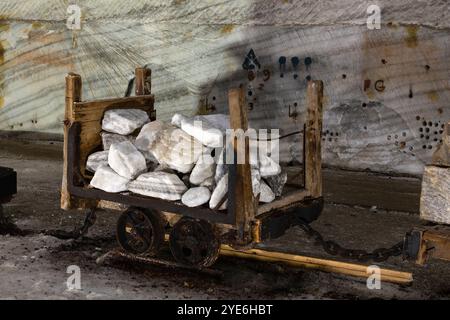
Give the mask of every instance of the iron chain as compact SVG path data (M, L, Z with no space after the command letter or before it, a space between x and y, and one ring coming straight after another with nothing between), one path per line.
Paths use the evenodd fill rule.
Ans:
M314 240L316 244L321 245L325 251L329 254L335 256L339 256L344 258L356 260L362 262L372 261L379 262L385 261L391 257L395 256L399 256L403 254L403 249L404 241L399 242L391 247L389 248L379 248L369 252L362 250L344 248L337 243L329 240L325 240L320 233L307 224L300 224L299 226L303 229L310 238Z

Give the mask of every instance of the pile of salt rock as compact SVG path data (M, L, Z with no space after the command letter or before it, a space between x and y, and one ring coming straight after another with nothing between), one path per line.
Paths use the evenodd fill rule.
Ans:
M211 209L216 208L226 195L228 188L228 167L224 162L224 152L228 149L222 147L226 131L229 127L229 116L221 114L188 117L178 114L174 115L170 124L159 121L150 122L147 112L137 109L113 109L105 112L102 124L101 138L104 151L95 152L87 158L86 169L94 174L90 183L92 187L114 193L127 192L174 201L180 200L185 206L196 207L207 203ZM256 156L257 152L250 155L253 194L263 203L272 202L277 196L281 196L282 190L288 176L276 162L266 155ZM228 201L224 201L219 210L226 209ZM201 127L197 126L201 120Z

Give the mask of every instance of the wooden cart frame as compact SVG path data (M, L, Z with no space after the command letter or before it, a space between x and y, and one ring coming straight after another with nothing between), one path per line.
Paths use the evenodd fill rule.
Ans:
M253 197L249 159L249 142L247 136L245 143L245 163L229 165L229 174L228 209L224 211L213 210L205 207L190 208L180 203L132 194L110 193L89 187L90 176L85 170L86 159L92 152L100 150L101 144L100 132L103 115L106 110L121 108L137 108L146 111L152 121L156 119L154 104L154 97L151 93L151 71L146 68L137 68L135 72L136 77L135 96L91 101L81 101L82 81L79 75L71 73L66 76L66 99L64 129L64 168L61 195L61 208L66 209L92 209L97 207L100 201L108 201L125 205L158 210L165 215L179 215L205 220L214 225L219 225L229 230L223 243L236 244L258 243L265 240L281 236L288 228L303 222L310 222L318 217L323 207L322 190L321 154L322 108L323 85L321 81L309 81L307 88L307 113L304 128L304 157L303 166L304 181L303 188L295 190L268 204L258 205ZM229 89L228 98L231 128L248 130L247 111L243 89Z

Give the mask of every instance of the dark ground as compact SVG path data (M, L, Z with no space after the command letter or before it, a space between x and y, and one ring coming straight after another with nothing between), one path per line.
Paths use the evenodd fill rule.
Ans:
M381 298L413 299L450 298L450 264L433 260L423 268L396 258L379 266L414 272L414 282L409 286L382 283L381 290L367 290L366 280L312 270L292 269L276 265L221 257L214 267L225 273L222 279L196 273L142 265L115 260L105 265L96 265L96 258L116 246L114 231L118 213L110 211L99 213L97 223L83 240L62 240L40 234L24 236L0 236L0 299L109 299L181 299L185 298L216 299L358 299ZM339 241L346 246L370 250L380 246L388 246L402 239L403 235L413 227L423 225L418 216L420 180L415 178L389 177L373 173L341 171L328 169L324 171L324 195L327 203L321 217L312 225L328 238ZM18 173L18 193L11 203L5 205L5 212L23 229L41 230L58 228L69 230L82 222L84 214L76 211L66 212L59 209L59 192L62 169L62 143L55 141L20 141L12 139L3 139L0 143L0 165L14 168ZM281 238L265 245L272 248L282 247L290 251L331 258L319 248L311 246L300 229L294 228ZM66 289L67 271L68 265L78 265L81 269L82 291L70 291Z

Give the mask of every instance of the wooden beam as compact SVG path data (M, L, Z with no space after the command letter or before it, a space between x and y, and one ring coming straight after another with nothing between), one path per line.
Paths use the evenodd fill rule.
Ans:
M272 210L279 209L286 207L288 207L293 204L297 202L302 200L309 195L308 191L304 189L300 189L302 190L296 190L291 192L286 195L285 195L280 199L273 202L264 204L259 206L257 214L258 216L262 214L266 213Z
M135 91L136 96L143 95L147 95L151 94L151 70L147 68L136 68L135 71L136 80Z
M305 189L309 191L311 197L317 198L322 196L322 173L321 166L322 162L321 157L321 142L323 102L323 81L309 81L307 89L307 110L305 131L304 135L305 143L305 164Z
M251 172L249 157L249 137L243 136L239 139L235 135L232 142L234 151L237 155L237 160L239 160L240 156L244 156L244 161L238 161L237 166L236 178L234 190L234 200L229 199L228 206L231 200L235 202L236 226L247 235L250 230L250 224L255 216L256 210L256 205L252 189ZM243 88L235 88L228 91L228 100L230 116L230 127L236 134L240 129L245 133L248 128L247 110L245 101ZM244 141L244 155L239 154Z
M71 197L70 193L68 192L67 181L67 175L68 169L67 165L68 143L68 132L69 128L72 123L73 119L73 115L74 103L81 101L82 83L81 76L77 74L73 73L69 73L65 79L66 83L65 98L65 107L64 130L64 136L63 157L64 161L63 166L63 172L61 192L61 208L67 210L72 208Z
M226 245L222 245L220 253L221 255L234 257L245 258L268 262L277 262L286 264L295 267L308 268L317 269L323 271L343 274L358 277L367 278L371 275L368 272L368 266L364 265L317 258L279 252L258 249L238 250ZM380 268L381 276L381 281L405 284L412 282L413 278L411 273Z

